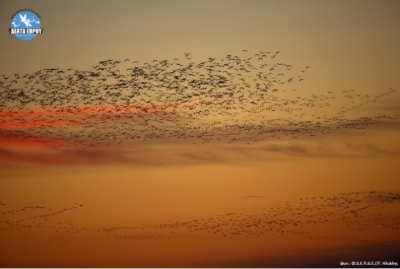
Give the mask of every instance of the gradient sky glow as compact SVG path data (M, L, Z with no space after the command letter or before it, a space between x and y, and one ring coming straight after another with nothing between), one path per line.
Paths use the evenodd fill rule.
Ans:
M0 266L9 267L340 267L340 262L363 261L399 261L396 252L400 246L400 71L400 1L394 1L229 0L71 1L16 1L0 3L0 182ZM15 79L15 72L24 75L47 69L90 71L103 60L119 61L121 74L130 74L126 70L134 60L141 67L156 60L174 62L174 57L186 64L184 53L190 53L191 61L197 64L213 57L219 64L229 53L243 59L267 51L273 53L280 51L276 58L266 57L264 62L291 64L297 82L278 86L280 91L264 102L278 103L282 100L317 100L323 106L306 107L300 102L290 107L302 109L294 112L262 111L258 114L239 113L235 118L237 125L228 127L237 133L235 142L224 136L227 131L221 127L210 142L167 135L174 131L202 135L195 127L219 121L234 122L230 117L213 114L205 119L185 117L193 111L210 109L193 98L185 103L177 99L154 100L155 106L137 102L125 108L100 102L78 107L72 113L55 106L28 105L17 109L6 95L9 80L14 79L23 86L24 78ZM21 9L32 9L40 15L43 34L30 41L22 41L9 34L12 14ZM145 139L121 139L124 128L141 121L143 108L151 116L150 124L161 137ZM261 138L242 130L246 124L277 134ZM283 136L282 129L292 125L304 126L307 134ZM181 112L169 126L164 121L173 111L164 108L168 100ZM118 134L118 140L99 141L107 132ZM240 76L230 78L233 83L239 83ZM251 71L248 76L256 77L257 71ZM148 130L138 129L132 136ZM331 132L321 132L325 125Z

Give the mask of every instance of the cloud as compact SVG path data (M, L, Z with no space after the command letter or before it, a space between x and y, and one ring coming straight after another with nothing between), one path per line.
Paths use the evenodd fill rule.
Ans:
M75 145L72 141L65 139L55 138L51 136L35 135L30 134L27 132L19 130L4 130L0 129L0 147L9 148L22 148L26 149L33 148L40 148L63 147L70 147Z
M366 155L381 156L385 156L400 157L400 149L399 145L397 148L392 148L392 150L383 149L376 145L369 143L357 144L353 144L347 143L346 146L350 149L356 152L362 153Z
M89 151L81 149L63 149L51 150L47 149L41 150L17 150L0 148L0 160L6 163L32 164L47 165L86 165L99 164L122 163L127 162L127 159L122 156L121 152L115 151L89 150Z
M349 153L339 152L332 147L329 148L327 144L321 143L292 143L288 145L284 143L280 143L278 144L272 144L264 146L261 146L255 149L261 151L268 153L275 153L279 154L283 156L292 157L322 158L348 158L353 156Z
M285 161L297 158L368 158L385 157L396 158L400 157L400 147L387 149L380 145L369 142L335 142L323 141L301 141L297 142L277 141L273 143L262 143L249 145L243 144L226 145L225 143L195 144L182 144L172 141L164 144L160 141L156 141L123 143L115 145L83 149L75 147L66 148L14 147L0 146L0 161L4 163L13 164L67 165L120 165L143 166L166 166L189 165L222 164L230 164L263 161Z

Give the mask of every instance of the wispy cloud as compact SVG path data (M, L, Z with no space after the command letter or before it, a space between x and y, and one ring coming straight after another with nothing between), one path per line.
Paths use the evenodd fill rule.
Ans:
M75 148L34 148L0 147L0 158L4 163L25 164L31 163L45 165L95 165L99 164L145 166L169 166L184 165L227 164L244 163L258 161L283 161L298 158L370 158L385 157L396 158L400 157L400 146L389 149L381 145L370 142L352 142L304 141L295 142L281 141L276 141L272 143L264 143L249 145L245 144L227 145L222 143L218 144L186 144L172 143L168 144L156 143L137 143L121 144L117 146L97 147L85 149Z

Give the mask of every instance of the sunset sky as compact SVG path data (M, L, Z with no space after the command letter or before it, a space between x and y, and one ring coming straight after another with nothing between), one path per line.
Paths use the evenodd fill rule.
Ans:
M340 262L380 261L399 262L396 250L400 248L400 34L400 1L232 0L48 1L1 1L0 9L0 267L340 267ZM43 33L30 41L22 41L9 33L13 14L22 9L30 9L39 14Z

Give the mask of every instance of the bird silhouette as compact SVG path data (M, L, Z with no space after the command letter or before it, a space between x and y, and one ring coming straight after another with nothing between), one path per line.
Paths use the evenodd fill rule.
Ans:
M304 72L308 66L298 74L294 73L292 65L276 61L279 50L268 60L262 56L269 54L259 51L252 57L244 58L231 54L221 58L209 57L204 61L194 62L189 59L190 53L185 53L185 60L181 62L176 58L172 61L161 59L142 64L132 61L103 60L93 65L91 70L81 70L53 68L45 68L29 74L0 75L0 124L9 127L0 129L0 136L21 141L31 140L52 147L79 147L89 149L110 144L122 144L126 141L138 140L145 141L177 138L191 143L241 143L248 145L273 139L315 137L347 129L365 132L368 127L387 121L399 121L400 114L352 117L347 117L351 112L374 103L397 92L391 88L375 96L358 94L353 90L338 92L328 91L328 94L314 93L303 93L293 88L296 83L305 81ZM285 92L293 92L292 97L286 96Z

